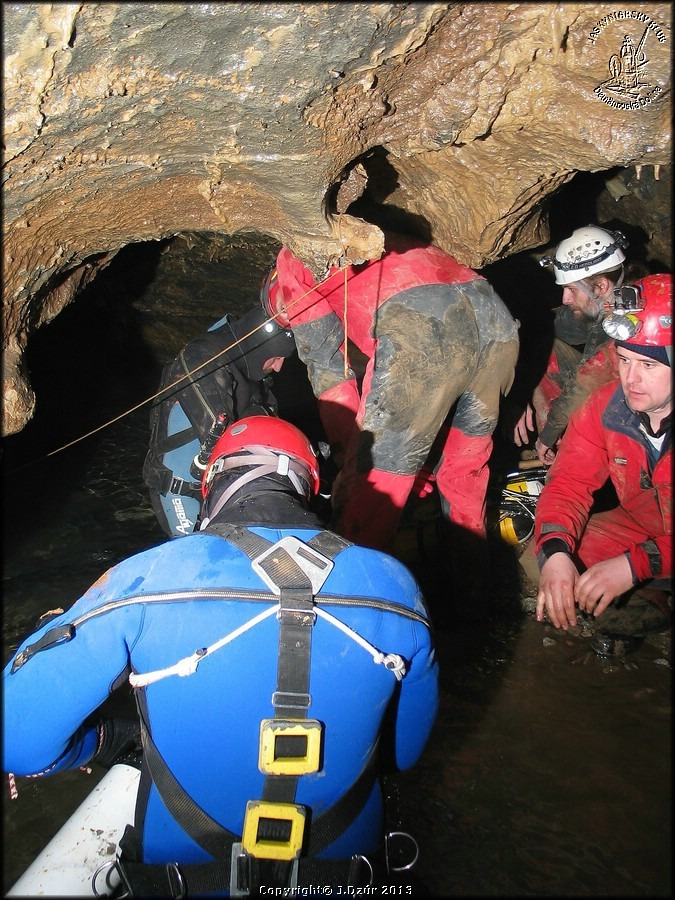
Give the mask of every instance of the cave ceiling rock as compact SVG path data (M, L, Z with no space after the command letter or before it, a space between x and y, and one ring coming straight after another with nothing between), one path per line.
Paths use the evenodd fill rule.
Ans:
M260 232L290 246L317 274L338 258L374 258L382 253L382 235L376 225L350 215L350 204L364 191L424 222L435 243L474 268L548 240L545 201L578 171L603 171L616 166L670 166L670 102L671 4L639 3L629 6L641 19L620 20L615 3L149 3L3 3L4 55L3 261L4 433L20 430L32 413L33 403L21 358L31 331L52 318L116 251L133 242L157 241L190 231ZM596 96L626 34L647 37L648 82L658 90L638 109L616 108ZM385 158L394 177L380 170Z
M665 49L670 38L670 11L663 7L640 5L642 13L663 25L664 45L650 50L650 75L654 84L664 86L657 102L647 104L638 112L611 108L597 98L596 87L606 78L609 59L618 46L607 39L590 43L589 34L608 12L607 7L589 4L487 4L490 14L479 4L455 4L414 57L390 61L378 75L377 86L382 106L396 111L377 118L373 98L361 97L351 85L337 88L332 97L321 96L312 110L313 121L326 132L327 147L343 144L349 118L363 123L358 135L362 147L385 146L396 171L397 183L386 202L420 215L431 223L434 241L473 267L480 267L506 254L520 251L547 237L543 201L580 171L601 171L617 165L627 166L671 160L670 58ZM623 36L626 26L614 24Z

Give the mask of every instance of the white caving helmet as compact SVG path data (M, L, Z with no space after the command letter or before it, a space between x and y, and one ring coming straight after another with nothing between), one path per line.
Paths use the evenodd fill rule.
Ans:
M584 279L592 275L610 271L621 266L625 259L624 251L628 246L628 241L620 231L612 232L597 226L590 225L575 230L571 236L560 242L553 257L547 256L539 260L542 266L553 266L556 284L564 286Z

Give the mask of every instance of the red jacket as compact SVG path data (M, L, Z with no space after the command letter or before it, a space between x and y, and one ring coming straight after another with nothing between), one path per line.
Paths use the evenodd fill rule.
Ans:
M327 277L317 284L310 270L284 246L278 255L276 263L278 289L283 298L295 337L299 356L307 366L310 380L317 399L325 431L331 445L347 447L353 435L361 394L354 371L350 368L345 347L345 335L369 360L374 356L377 339L377 311L383 303L411 289L431 285L461 285L471 282L485 282L484 278L436 247L419 244L410 237L401 238L391 235L388 239L387 251L381 259L349 266L344 269L331 268ZM496 337L492 331L481 338L485 344ZM364 395L368 393L367 378L363 386ZM345 314L345 291L349 302Z
M596 390L571 419L544 489L538 500L535 527L535 549L537 553L546 539L561 538L574 553L578 548L590 514L594 492L611 478L621 507L645 533L646 540L624 548L629 552L632 568L638 580L672 576L672 448L670 431L657 462L651 465L647 451L648 442L639 428L640 420L626 405L620 383L615 381Z
M369 261L359 266L351 265L346 268L348 300L347 337L368 357L372 356L376 341L374 330L376 311L385 301L411 288L432 284L459 284L482 279L478 274L439 249L430 245L414 246L411 238L399 241L389 237L386 254L378 260ZM287 305L289 318L293 326L316 320L334 312L344 324L345 286L344 270L331 268L326 278L317 285L310 270L284 246L277 257L278 284Z

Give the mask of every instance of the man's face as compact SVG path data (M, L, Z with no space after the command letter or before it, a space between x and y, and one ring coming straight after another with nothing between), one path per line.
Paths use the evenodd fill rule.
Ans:
M629 408L635 412L643 412L653 417L657 423L672 411L672 367L647 357L621 347L617 349L620 381Z
M609 308L602 297L598 297L591 286L582 282L574 282L565 286L563 290L562 303L570 308L576 319L583 319L594 322Z

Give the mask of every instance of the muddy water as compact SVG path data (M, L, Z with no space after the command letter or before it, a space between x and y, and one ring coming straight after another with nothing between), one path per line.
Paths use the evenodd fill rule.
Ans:
M448 598L439 563L432 522L405 529L398 550L421 579L434 616L441 675L441 709L432 738L417 768L389 781L391 817L416 836L421 848L417 872L434 896L671 896L671 694L670 647L665 639L649 642L635 653L629 667L588 657L583 629L565 637L535 622L510 552L500 546L494 547L495 585L492 614L484 625L458 624L444 614ZM110 564L164 539L146 500L140 473L147 443L147 412L144 408L69 450L44 458L44 453L87 429L79 423L67 427L72 405L91 428L155 390L157 363L130 346L126 357L110 351L106 370L95 373L101 347L78 346L61 345L61 352L41 366L33 360L45 412L21 435L4 442L3 661L45 610L69 606ZM77 771L34 782L17 778L18 798L10 801L7 784L4 791L3 884L5 892L91 789L102 773ZM130 707L130 695L122 690L110 710ZM282 384L279 392L285 403L299 392ZM87 333L100 335L100 323L93 322ZM36 458L42 461L22 469L18 467ZM288 380L298 377L289 366Z

